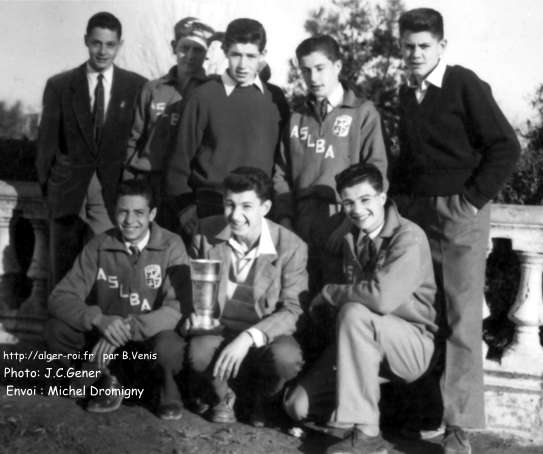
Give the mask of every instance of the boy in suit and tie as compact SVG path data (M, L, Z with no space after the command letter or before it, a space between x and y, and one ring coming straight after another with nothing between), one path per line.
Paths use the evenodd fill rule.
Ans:
M49 207L50 225L51 277L52 285L56 284L69 269L87 237L103 232L112 226L117 186L120 179L132 117L134 101L146 79L141 76L114 66L114 60L122 44L122 26L118 19L110 13L100 11L89 19L84 41L89 53L89 60L79 67L54 76L48 80L44 91L42 119L39 130L36 163L38 178Z

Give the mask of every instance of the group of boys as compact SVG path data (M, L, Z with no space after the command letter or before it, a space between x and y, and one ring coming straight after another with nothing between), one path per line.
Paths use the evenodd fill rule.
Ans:
M441 14L423 7L404 13L400 19L401 49L408 72L400 91L400 159L389 167L379 113L371 102L360 98L340 77L342 65L338 42L325 34L306 39L295 49L308 92L304 104L291 114L281 90L258 75L264 66L266 33L259 21L238 18L229 24L221 41L228 67L222 75L206 76L202 68L214 30L191 16L175 25L172 47L178 63L162 78L149 82L112 64L121 43L121 23L110 13L98 13L89 20L85 39L90 54L87 64L51 78L46 85L37 159L38 175L50 206L53 289L49 299L50 318L46 333L50 350L63 354L91 350L97 359L81 364L101 390L122 390L123 361L115 353L133 350L149 352L159 377L157 415L164 419L180 419L184 402L216 423L236 422L235 398L250 394L249 420L256 426L264 425L263 405L277 397L294 421L316 420L342 431L343 439L327 448L328 453L386 453L379 425L380 384L387 379L439 387L443 395L443 412L435 423L444 429L443 446L447 454L472 452L465 428L483 427L481 312L490 202L511 172L520 150L515 134L496 104L487 84L462 66L448 66L442 57L446 45ZM221 326L204 333L194 330L201 322L191 307L189 257L221 260L217 316ZM120 407L123 392L103 392L86 403L90 412L108 412ZM306 354L307 336L330 340L310 363Z

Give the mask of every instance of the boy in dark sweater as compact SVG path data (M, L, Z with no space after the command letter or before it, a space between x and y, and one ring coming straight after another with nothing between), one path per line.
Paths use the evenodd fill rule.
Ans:
M176 196L181 223L186 230L196 219L222 213L222 199L221 184L228 172L242 165L256 167L271 175L283 124L288 116L288 107L282 91L276 86L262 82L258 75L260 65L265 54L266 34L262 25L255 20L242 18L232 21L227 27L223 47L228 60L228 68L224 74L211 80L194 91L186 106L179 130L178 149L172 158L167 173L167 192Z
M489 86L467 68L446 65L442 58L446 45L443 35L443 20L440 13L427 7L406 12L400 19L401 48L408 71L407 83L400 88L400 159L398 170L401 178L391 180L396 193L410 195L405 214L424 229L429 238L441 303L444 352L444 368L441 379L444 410L443 419L446 429L443 442L445 454L471 453L469 440L462 428L475 428L484 426L483 376L482 371L482 305L489 226L490 202L512 171L519 154L519 144L514 132L493 98Z

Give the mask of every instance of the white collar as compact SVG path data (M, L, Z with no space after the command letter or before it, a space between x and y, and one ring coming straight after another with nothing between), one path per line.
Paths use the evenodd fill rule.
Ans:
M421 84L426 87L430 84L438 88L442 88L444 76L447 66L447 64L444 58L441 58L436 66L423 80ZM408 76L407 83L410 88L417 88L417 84L415 83L414 78L411 73Z
M110 65L107 69L101 72L96 70L90 66L90 65L87 61L86 68L87 76L93 78L97 78L100 73L104 76L104 82L107 83L111 83L113 78L114 64Z
M373 240L379 235L382 230L384 226L385 223L384 220L382 224L381 224L375 229L371 232L367 234L368 235L371 240ZM360 229L357 238L357 244L361 239L362 237L366 235L366 233L364 232Z
M255 257L259 257L261 255L278 255L270 233L268 222L265 217L262 220L260 237L258 241L258 246L254 248L255 252ZM235 250L244 254L248 252L245 245L236 240L234 236L231 236L228 241L229 245Z
M146 247L149 242L150 238L150 229L148 229L146 233L142 239L135 245L141 253L145 247ZM124 243L128 251L130 252L130 246L133 246L133 244L125 241Z
M342 85L339 81L336 87L335 87L331 93L327 98L329 104L334 108L338 106L343 102L344 94L345 93Z
M225 89L227 97L229 96L238 85L237 81L231 77L227 70L221 75L221 79ZM251 84L247 84L247 86L251 85L255 85L263 94L264 90L263 84L258 75L257 75Z

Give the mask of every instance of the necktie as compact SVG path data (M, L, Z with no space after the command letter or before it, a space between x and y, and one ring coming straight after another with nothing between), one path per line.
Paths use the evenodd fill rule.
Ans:
M105 115L105 100L103 80L104 76L100 73L97 77L97 82L94 93L93 120L93 133L95 142L98 146L101 140L104 119Z
M364 273L367 274L372 273L374 269L377 252L375 244L371 238L366 233L358 243L358 259L361 267Z
M130 253L131 253L130 257L133 263L137 262L141 252L138 247L134 245L130 245L129 248Z
M328 113L328 101L325 97L320 103L320 108L319 106L320 112L321 123L325 119Z

